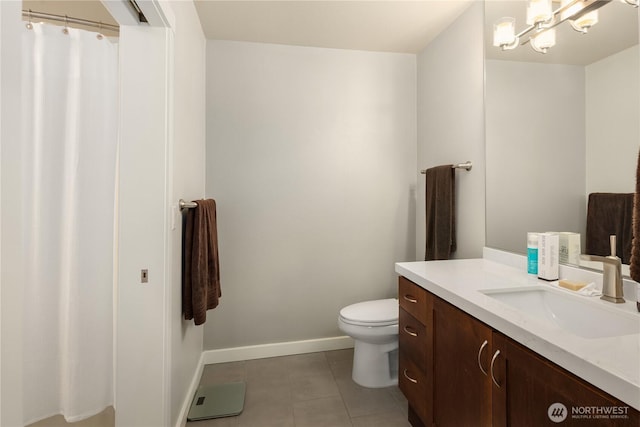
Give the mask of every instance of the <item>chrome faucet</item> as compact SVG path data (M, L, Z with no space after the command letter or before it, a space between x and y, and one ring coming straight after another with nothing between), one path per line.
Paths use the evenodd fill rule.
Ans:
M611 255L605 257L594 255L588 255L582 254L581 259L589 261L603 262L603 283L601 299L615 303L624 303L623 292L621 266L621 262L620 258L616 256L616 238L615 234L610 236Z

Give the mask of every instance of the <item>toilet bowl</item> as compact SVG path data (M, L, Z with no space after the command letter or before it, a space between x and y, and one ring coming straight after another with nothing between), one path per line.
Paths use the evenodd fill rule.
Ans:
M388 387L397 384L398 362L398 299L387 299L368 301L352 304L340 310L338 325L341 331L353 338L355 342L352 377L355 382L362 386L372 388Z

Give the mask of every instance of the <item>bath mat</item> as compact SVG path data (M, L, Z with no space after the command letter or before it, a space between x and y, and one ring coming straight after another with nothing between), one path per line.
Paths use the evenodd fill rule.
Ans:
M216 418L226 417L239 415L243 410L246 386L244 382L236 382L234 383L218 384L199 387L196 392L187 417L188 421L195 421Z

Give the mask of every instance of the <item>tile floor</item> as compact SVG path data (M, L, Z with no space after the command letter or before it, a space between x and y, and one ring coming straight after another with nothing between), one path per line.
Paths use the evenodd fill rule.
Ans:
M200 385L239 381L246 381L245 410L237 417L188 422L186 427L408 427L407 414L407 401L397 387L370 389L359 386L351 380L353 349L348 349L211 365L205 366ZM52 417L34 424L29 427L104 427L113 426L115 415L112 407L102 413L80 423L67 424L61 416Z
M239 416L225 418L188 422L186 427L344 427L410 427L407 418L407 401L397 387L370 389L355 384L351 378L353 350L349 349L218 364L205 366L200 385L239 381L246 381L245 409Z

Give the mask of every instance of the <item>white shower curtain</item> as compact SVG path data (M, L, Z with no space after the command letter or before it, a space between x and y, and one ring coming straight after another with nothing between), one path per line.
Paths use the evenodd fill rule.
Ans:
M25 28L23 36L23 69L24 117L23 130L25 148L24 165L25 225L26 261L24 291L24 360L23 364L25 424L56 414L63 414L69 422L86 418L113 404L114 203L116 183L117 117L117 46L105 38L99 39L95 33L70 28L66 35L61 27L34 23L32 30Z

